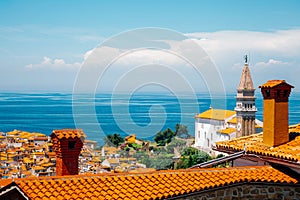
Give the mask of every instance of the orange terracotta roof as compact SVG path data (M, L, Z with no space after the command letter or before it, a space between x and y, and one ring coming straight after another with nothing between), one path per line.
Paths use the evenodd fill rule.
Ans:
M223 129L218 131L217 132L225 134L230 134L236 132L236 128L225 128L227 129Z
M56 165L53 163L45 163L41 165L43 166L41 167L52 167Z
M40 166L35 166L31 168L36 171L39 170L45 170L45 168Z
M31 133L36 137L47 137L45 134L41 133Z
M232 118L232 119L227 122L230 123L236 124L237 122L237 118L236 117Z
M268 80L266 83L258 87L261 88L272 88L283 83L287 84L288 86L289 84L284 80ZM292 88L293 86L290 85Z
M119 159L113 158L109 158L111 159L107 159L110 164L119 164Z
M54 152L48 152L48 156L51 157L49 158L56 157L56 153Z
M48 137L46 136L38 136L33 138L35 139L33 140L38 141L48 141Z
M118 149L115 147L104 146L103 148L104 148L105 153L110 154L116 154Z
M34 163L34 160L27 157L24 157L23 160L23 162L27 164L30 163Z
M13 180L11 179L0 179L0 188L1 188L11 183L12 183Z
M263 143L263 135L264 134L260 133L259 134L255 134L248 136L241 137L226 141L216 142L216 146L218 150L223 151L240 151L244 150L244 145L246 145L247 154L248 153L253 153L259 155L277 158L292 161L299 162L300 160L300 136L296 137L295 139L291 141L276 147L270 147Z
M76 138L74 137L83 138L81 137L86 138L86 136L83 131L84 130L78 129L64 129L60 130L53 130L52 135L51 133L51 137L55 135L56 135L56 137L60 139L64 138L68 139L69 138Z
M293 132L300 133L300 124L297 124L297 125L289 127L289 131L290 133Z
M8 159L6 157L2 157L1 155L0 160L1 161L6 161Z
M43 152L32 152L31 155L37 155L38 156L45 155L45 153Z
M298 124L289 125L289 129L292 128L297 128L295 127L300 126L300 123L296 123Z
M210 109L202 113L195 116L197 118L213 119L216 120L224 120L236 114L236 112L234 111L228 110L214 109Z
M257 124L255 124L255 128L259 129L257 128L262 128L264 127Z
M84 142L85 144L89 143L93 144L97 144L97 141L91 140L85 140Z
M126 143L135 143L136 141L136 135L134 134L127 136L125 138Z
M15 179L14 182L31 200L40 199L141 199L163 199L201 191L208 189L217 188L238 183L246 183L244 184L258 182L298 184L297 180L269 166L253 166L251 167L218 168L162 171L136 174L116 174L80 175L74 176L50 177Z
M27 169L25 165L23 165L25 164L21 165L21 169L24 171L27 171Z
M18 130L14 130L6 133L8 134L6 135L16 135L21 133L22 132Z

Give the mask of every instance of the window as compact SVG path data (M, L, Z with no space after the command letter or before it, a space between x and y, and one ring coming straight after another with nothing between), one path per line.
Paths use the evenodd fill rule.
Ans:
M69 141L68 143L68 147L69 151L70 149L74 149L75 147L76 141Z
M281 97L280 96L281 91L279 90L277 90L277 97Z
M287 97L288 93L288 90L284 90L284 92L283 96L286 97Z
M266 93L266 97L270 97L270 90L266 90L265 93Z
M207 137L207 146L210 147L210 141Z

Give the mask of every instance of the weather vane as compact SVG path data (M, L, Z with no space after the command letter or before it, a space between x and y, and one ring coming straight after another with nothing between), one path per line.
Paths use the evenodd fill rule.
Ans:
M248 57L247 53L244 57L246 65L248 62Z

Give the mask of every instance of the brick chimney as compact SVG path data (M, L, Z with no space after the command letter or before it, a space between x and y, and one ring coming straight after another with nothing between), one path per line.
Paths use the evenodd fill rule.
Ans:
M58 176L71 175L77 175L78 173L78 160L85 137L86 137L82 130L76 129L63 129L61 130L54 130L50 136L53 144L53 150L55 151L56 155L56 175Z
M285 143L289 141L289 133L288 128L289 124L288 113L288 106L289 96L292 88L294 88L293 86L287 83L283 80L269 80L264 84L260 86L262 94L264 99L263 128L263 141L266 145L271 146L277 146Z

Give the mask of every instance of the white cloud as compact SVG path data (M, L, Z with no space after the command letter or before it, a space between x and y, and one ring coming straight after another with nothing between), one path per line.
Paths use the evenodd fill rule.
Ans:
M81 63L77 62L73 63L67 63L62 59L52 59L48 57L45 56L42 62L35 64L29 64L24 67L27 69L33 70L36 69L50 69L59 70L63 69L76 70L81 66Z
M284 64L285 62L292 63L295 59L297 61L300 50L300 29L296 29L294 30L284 30L269 32L241 31L229 31L207 32L192 33L186 34L189 37L195 42L199 44L218 65L222 71L223 67L227 69L229 64L231 68L238 69L235 65L243 65L243 55L250 52L250 64L255 65L262 65L262 60L269 60L269 64ZM178 42L185 42L183 41L160 41L169 45L170 45L170 49L165 50L141 49L134 51L128 52L118 59L119 64L127 65L131 64L160 63L168 65L182 65L184 60L171 52L178 49ZM84 56L85 61L90 54L98 48L96 48L86 52ZM122 50L120 49L112 49L107 49L113 52ZM280 60L287 60L282 63L273 63Z
M291 59L298 55L300 48L300 29L296 29L292 30L284 30L269 32L241 31L221 31L209 33L205 32L201 33L191 33L186 35L196 39L199 44L213 57L217 59L225 60L232 59L237 53L241 58L241 55L250 52L253 56L258 57L257 55L273 57L284 56Z
M269 79L284 79L295 84L296 88L300 86L300 82L296 75L299 71L300 63L300 59L299 55L300 49L300 29L292 29L288 30L280 30L267 32L247 31L222 31L207 33L209 32L190 33L186 35L194 39L209 55L216 64L223 76L226 87L234 89L236 86L233 84L238 82L243 64L243 56L246 54L250 54L250 70L255 84L258 85Z
M283 30L266 32L244 31L226 31L208 32L190 33L186 35L203 48L216 65L218 70L221 72L226 88L233 91L238 83L243 65L243 57L246 53L250 53L250 70L255 84L258 85L269 79L285 79L300 88L300 81L297 76L298 72L300 73L300 59L299 55L300 49L300 29L294 29L292 30ZM98 47L85 52L82 59L83 63L88 62L94 63L96 67L109 60L115 59L113 65L115 69L111 71L110 80L120 77L131 68L141 65L148 64L158 64L175 67L185 70L186 77L192 77L190 71L184 66L189 66L181 57L171 52L181 52L177 49L186 41L161 41L164 45L170 48L165 50L153 49L138 49L132 50L109 47ZM30 64L25 67L28 69L79 69L82 63L68 63L63 59L44 57L40 63L36 64ZM199 60L199 53L192 50L183 49L182 55L191 55ZM125 68L120 70L120 66ZM90 76L94 75L92 71ZM121 56L115 57L121 54Z
M291 65L292 63L282 61L273 59L270 59L266 62L257 62L255 65L255 67L268 67L273 66L273 67L277 65L284 66Z
M90 50L83 54L85 55L82 57L84 57L84 61L85 60L91 55L94 50L95 49Z
M118 64L123 65L130 65L134 64L135 66L140 65L147 64L151 63L154 64L169 65L167 66L174 65L183 65L184 61L176 55L171 52L166 52L168 51L160 50L145 49L141 50L130 52L119 58L118 63Z

